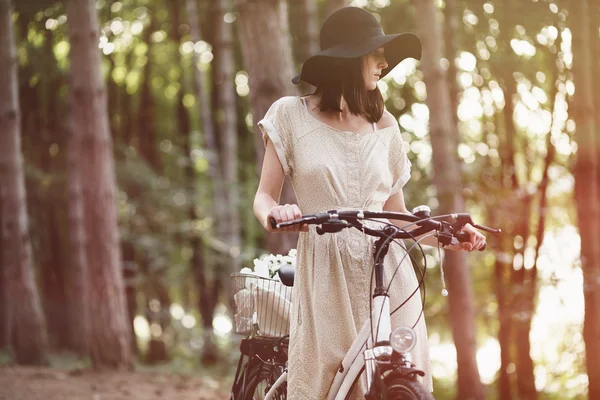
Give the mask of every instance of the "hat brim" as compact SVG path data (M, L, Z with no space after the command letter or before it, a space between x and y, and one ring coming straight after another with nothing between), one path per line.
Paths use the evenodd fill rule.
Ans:
M381 72L381 78L386 75L398 64L402 61L407 58L421 59L422 49L421 42L417 36L411 33L396 34L384 35L366 40L358 43L347 44L333 47L320 52L307 59L304 63L302 67L301 73L296 76L292 79L293 84L297 84L303 81L315 86L323 79L322 73L326 67L326 64L333 58L354 58L361 57L372 52L381 47L384 47L386 60L389 66Z

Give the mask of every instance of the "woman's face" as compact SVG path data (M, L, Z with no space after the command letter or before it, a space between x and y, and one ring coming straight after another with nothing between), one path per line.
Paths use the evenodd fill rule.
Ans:
M373 52L366 55L362 57L362 72L365 83L367 90L374 90L377 86L377 82L380 78L382 72L388 65L385 58L384 53L384 48L382 47Z

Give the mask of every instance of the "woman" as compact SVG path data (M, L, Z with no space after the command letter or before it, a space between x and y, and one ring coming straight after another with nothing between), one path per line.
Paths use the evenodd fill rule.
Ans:
M299 75L292 80L296 84L303 80L317 87L314 93L304 97L284 97L275 102L259 125L262 129L266 150L260 181L254 204L254 213L267 231L273 231L268 221L271 217L279 222L296 219L305 214L335 209L362 209L407 212L402 189L410 176L410 163L405 153L397 121L385 108L376 82L404 59L409 57L420 59L421 47L419 39L411 34L386 35L373 15L367 11L354 7L345 7L332 14L324 23L320 31L321 52L305 61ZM369 314L369 294L371 255L374 239L350 228L337 234L317 235L313 227L287 228L301 230L298 246L294 306L291 314L288 392L290 399L324 399L341 361ZM417 346L412 352L413 362L426 373L423 382L431 392L432 388L425 321L421 316L421 301L418 292L391 318L393 326L414 325L419 338ZM392 310L405 301L419 285L410 263L407 259L399 270L390 290ZM290 175L299 205L278 205L284 175ZM386 273L389 277L403 258L404 249L393 245L386 259ZM457 250L477 250L485 243L485 238L469 225L470 242L453 248ZM436 245L435 240L429 240L428 244Z

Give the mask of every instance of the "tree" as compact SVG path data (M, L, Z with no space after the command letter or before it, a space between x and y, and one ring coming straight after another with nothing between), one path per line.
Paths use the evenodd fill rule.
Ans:
M421 65L427 90L426 103L430 111L430 130L434 175L433 180L437 190L437 195L440 205L439 213L458 212L464 210L464 200L462 196L461 172L455 155L456 147L452 145L457 142L457 128L453 122L450 94L446 82L446 75L440 64L443 40L438 21L437 9L433 0L414 0L417 12L418 30L423 46L423 56ZM474 319L475 315L470 273L468 269L465 253L447 252L444 263L447 271L449 294L449 314L457 353L458 375L458 399L481 399L485 396L480 379L476 361L476 345Z
M132 362L129 334L117 220L116 186L112 148L112 139L109 131L106 92L101 69L101 59L98 45L99 27L94 0L71 0L66 3L69 24L70 58L70 151L76 167L82 171L79 175L83 201L83 217L85 253L89 276L89 302L87 311L90 316L90 350L92 361L96 367L130 367Z
M9 338L8 329L9 325L8 320L8 301L5 280L5 269L3 254L3 247L0 245L0 350L8 349L9 343ZM1 196L0 198L0 237L1 239L2 213ZM0 188L0 194L2 191L1 186Z
M573 33L573 75L576 90L573 99L574 110L573 117L576 123L576 139L578 146L574 171L578 222L581 240L581 266L583 273L585 312L583 335L586 349L586 363L589 385L589 399L600 398L600 366L597 361L600 356L600 248L597 243L600 236L600 196L598 191L600 154L597 128L594 117L600 105L594 104L593 89L593 74L591 54L594 54L590 37L590 23L591 3L587 0L581 0L571 4L573 15L571 29Z
M289 14L293 15L293 21L297 21L299 25L297 29L296 39L298 43L298 49L296 57L298 61L302 62L319 51L319 30L316 0L301 0L303 1L293 2L290 6L292 12Z
M240 270L239 254L241 250L239 200L237 117L235 82L235 64L233 44L233 25L231 19L232 0L218 0L215 4L215 12L214 55L215 56L212 71L216 99L213 112L216 127L222 142L219 159L221 164L224 187L224 194L226 201L225 219L219 223L219 229L222 229L221 235L230 248L230 252L225 258L222 270L227 280L230 272L236 272Z
M207 86L199 66L200 61L198 56L194 51L193 62L194 93L200 106L200 117L205 148L209 154L209 176L212 180L209 184L212 188L212 203L209 208L209 213L213 215L216 222L216 237L222 240L224 232L221 225L227 224L227 193L224 189L219 149L218 149ZM222 286L221 276L217 273L211 283L209 276L209 265L203 246L199 233L193 232L191 242L193 253L190 260L199 294L198 305L202 320L204 336L203 354L202 358L205 363L214 363L217 358L217 350L213 340L212 327L214 312ZM195 0L186 0L191 39L195 43L199 42L202 38L198 20L197 4ZM186 173L190 185L195 189L195 171L191 151L193 147L190 133L188 130L185 148L189 161ZM190 218L195 221L197 217L195 207L190 209ZM228 144L232 143L230 137Z
M332 13L337 10L348 5L349 0L328 0L326 3L326 10L325 17L327 17Z
M241 45L244 65L249 77L250 100L254 126L254 142L258 165L261 166L265 151L261 133L256 123L265 115L271 104L282 96L297 94L291 82L294 70L289 37L282 23L288 19L281 17L283 0L237 0L236 3L239 14L238 34ZM288 233L267 234L267 249L273 253L286 254L290 248L295 247L299 235ZM280 204L296 202L292 187L286 177L281 198Z
M17 78L17 59L13 33L12 8L9 0L1 0L0 5L0 211L2 224L0 234L0 246L3 250L4 286L5 295L8 302L8 313L5 317L9 327L8 332L10 346L18 363L27 364L46 364L47 333L33 272L32 265L32 252L29 236L28 217L26 207L26 193L21 152L20 113L18 101Z

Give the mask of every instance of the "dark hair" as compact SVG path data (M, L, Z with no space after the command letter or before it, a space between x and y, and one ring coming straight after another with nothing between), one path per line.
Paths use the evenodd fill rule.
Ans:
M319 107L321 111L328 111L341 112L340 106L341 96L343 96L348 106L349 111L355 115L361 115L371 123L379 121L383 115L384 107L384 101L378 87L373 90L368 90L365 85L362 73L362 57L347 59L334 59L329 64L327 69L322 72L323 79L318 83L314 94L320 94L321 96Z

